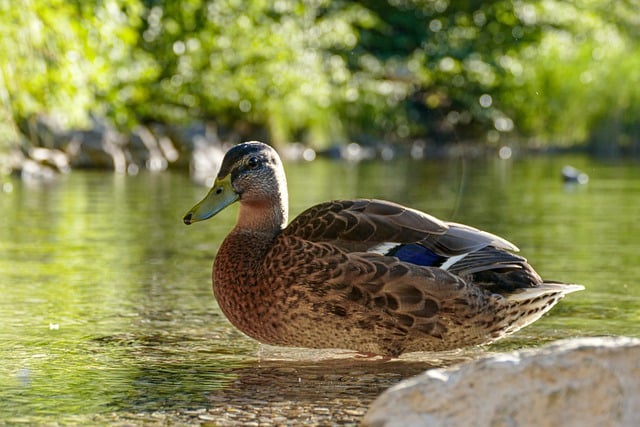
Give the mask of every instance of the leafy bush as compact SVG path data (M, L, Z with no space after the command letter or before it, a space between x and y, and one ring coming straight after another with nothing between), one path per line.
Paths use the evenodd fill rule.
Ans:
M277 144L299 139L319 146L352 140L402 143L420 137L443 142L466 139L492 144L501 140L528 139L540 144L585 144L639 148L640 56L638 41L640 17L632 0L614 2L580 0L570 3L557 0L506 1L392 0L359 1L301 0L182 0L167 2L148 0L39 0L16 7L8 0L0 0L0 133L5 149L33 138L34 118L47 116L64 127L90 126L89 116L106 117L122 130L132 129L137 123L211 121L238 134L259 136Z

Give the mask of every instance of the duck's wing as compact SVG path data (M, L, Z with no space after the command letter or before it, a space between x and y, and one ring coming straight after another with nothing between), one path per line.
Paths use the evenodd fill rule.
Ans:
M428 236L442 235L447 231L448 227L445 223L425 213L390 202L377 200L359 199L355 200L337 200L316 205L308 209L295 218L283 232L290 235L294 235L315 242L333 242L348 246L371 247L384 242L417 242Z
M521 288L539 286L542 280L524 258L513 253L519 250L516 246L498 236L461 224L444 222L428 214L392 202L377 200L359 199L328 202L314 206L301 214L284 230L283 234L318 243L327 243L346 252L371 253L393 257L402 262L427 267L437 267L462 277L467 277L477 285L499 293Z
M425 213L389 201L362 199L327 202L311 207L293 220L282 233L299 237L312 242L328 242L350 252L374 252L386 255L392 255L404 260L422 265L433 265L421 259L427 257L437 258L439 263L446 262L449 258L473 252L488 246L516 252L518 247L497 236L465 225L445 222Z

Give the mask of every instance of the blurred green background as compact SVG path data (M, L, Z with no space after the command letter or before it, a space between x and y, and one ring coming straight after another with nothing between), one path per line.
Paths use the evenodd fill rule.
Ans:
M380 0L367 1L227 0L23 0L19 8L11 0L0 0L0 145L5 165L11 150L51 146L38 124L43 122L53 129L89 129L102 120L126 135L141 124L188 125L195 122L213 125L218 133L237 139L259 138L278 146L297 140L319 149L352 141L404 145L420 139L440 144L467 141L480 145L516 144L539 147L581 147L602 155L640 154L640 3L635 0L516 1Z

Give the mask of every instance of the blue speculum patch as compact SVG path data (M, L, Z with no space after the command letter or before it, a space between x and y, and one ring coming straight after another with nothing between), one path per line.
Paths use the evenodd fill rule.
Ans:
M423 266L440 266L445 262L447 258L439 255L419 244L412 243L410 244L405 244L399 245L391 249L387 254L387 255L396 257L402 261Z

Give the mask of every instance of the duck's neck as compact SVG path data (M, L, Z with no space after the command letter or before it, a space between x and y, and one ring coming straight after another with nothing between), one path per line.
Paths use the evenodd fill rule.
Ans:
M251 196L242 196L239 203L240 207L236 226L236 230L244 230L261 233L266 233L275 236L286 226L288 218L288 196L286 179L282 170L277 180L278 183L276 191L270 191L266 193L256 192Z
M258 233L264 233L268 235L275 236L286 226L288 214L286 205L278 201L241 201L239 209L238 218L235 230L240 230Z

